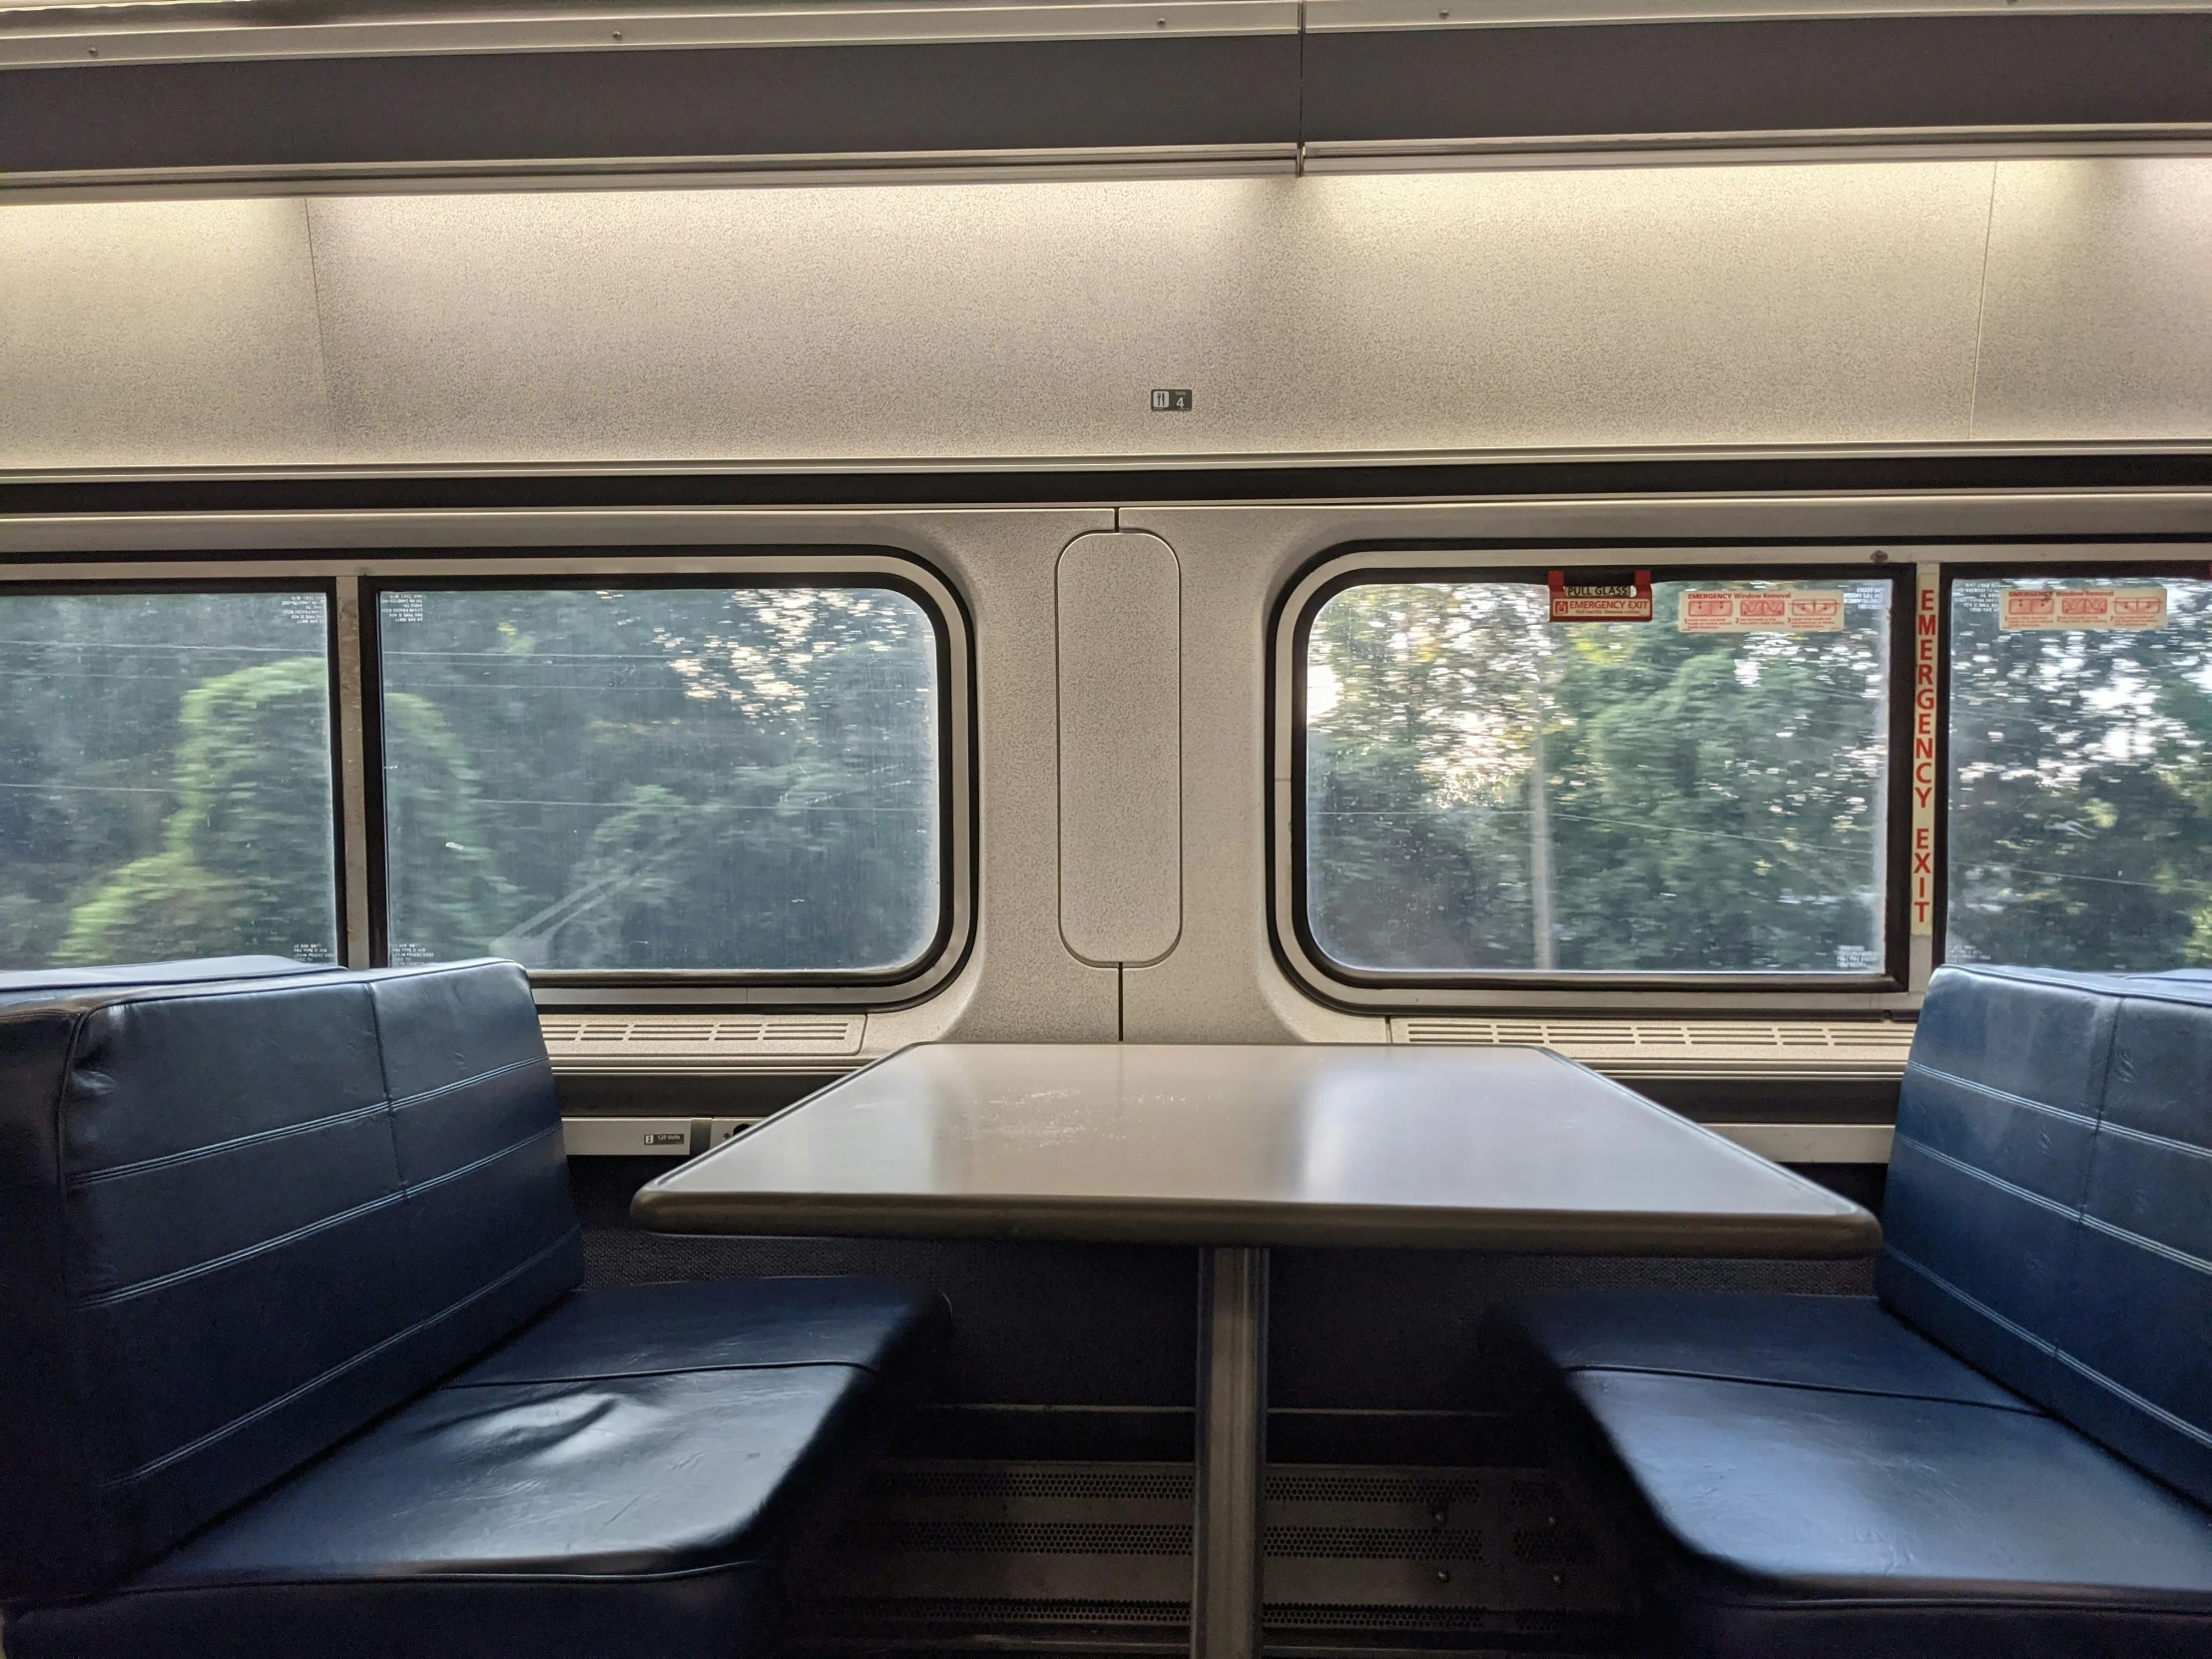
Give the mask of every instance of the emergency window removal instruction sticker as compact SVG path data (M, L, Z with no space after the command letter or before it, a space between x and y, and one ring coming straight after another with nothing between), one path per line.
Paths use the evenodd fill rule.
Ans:
M2124 630L2160 629L2167 625L2167 592L2163 586L2102 589L2010 588L2000 594L1999 631Z
M1755 591L1685 591L1681 596L1677 622L1681 632L1841 632L1844 626L1846 594L1838 589L1770 589Z

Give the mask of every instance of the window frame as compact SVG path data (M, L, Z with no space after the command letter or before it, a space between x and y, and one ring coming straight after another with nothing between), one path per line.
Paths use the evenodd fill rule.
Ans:
M1702 544L1560 548L1399 542L1340 545L1311 563L1283 590L1272 621L1268 694L1270 934L1279 963L1302 989L1327 1004L1362 1013L1489 1007L1654 1007L1652 992L1668 992L1667 1006L1689 1009L1750 1006L1869 1011L1906 1000L1915 976L1907 904L1911 826L1910 789L1915 558L1908 548ZM1663 972L1525 969L1437 972L1361 969L1337 962L1321 949L1311 930L1306 885L1306 723L1304 670L1314 620L1327 601L1351 587L1390 583L1487 582L1543 583L1550 569L1650 569L1653 581L1884 580L1891 584L1888 744L1884 836L1883 959L1879 969L1861 973Z
M855 990L862 995L909 987L939 963L968 926L960 873L971 835L965 821L954 833L960 798L973 792L966 743L955 742L956 718L966 701L946 604L952 593L910 559L855 563L853 555L805 553L754 556L742 571L669 573L666 569L619 574L597 565L560 577L469 574L432 576L378 571L360 583L364 747L372 760L365 782L365 831L370 895L370 953L379 966L390 962L388 823L384 795L380 596L392 592L587 592L603 590L688 591L837 587L894 591L918 605L931 630L937 683L938 775L937 924L925 946L908 962L884 969L776 970L563 968L529 970L533 987L557 990L791 987L806 1001L845 1002Z
M344 695L341 682L342 628L338 582L326 575L280 575L276 573L198 578L160 577L128 571L109 579L95 572L64 578L37 576L19 578L12 572L0 568L0 598L21 597L90 598L164 595L312 594L323 601L322 650L325 664L329 755L329 847L331 859L332 957L329 964L301 963L303 967L341 963L346 960L349 902L357 885L347 861Z
M126 524L123 539L79 552L51 550L0 568L0 593L316 592L324 596L330 693L338 960L349 967L386 966L380 787L382 764L374 722L376 591L476 586L486 589L831 585L893 587L918 603L931 624L937 654L940 758L939 919L930 950L896 972L796 974L711 970L539 970L529 975L539 1009L696 1012L816 1009L874 1013L925 1001L959 973L973 952L977 919L978 822L974 635L965 597L920 551L873 541L613 541L605 532L569 543L505 539L479 545L453 526L420 551L381 537L297 547L298 528L251 547L193 546L195 526L177 522L160 531ZM338 525L333 537L360 533L360 526Z

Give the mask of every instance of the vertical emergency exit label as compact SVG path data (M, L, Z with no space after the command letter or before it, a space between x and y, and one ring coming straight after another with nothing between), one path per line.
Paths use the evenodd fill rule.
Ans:
M1937 787L1938 647L1940 623L1940 571L1937 565L1925 564L1918 568L1913 636L1914 666L1911 789L1910 934L1927 936L1934 933L1935 884L1934 879L1935 795Z

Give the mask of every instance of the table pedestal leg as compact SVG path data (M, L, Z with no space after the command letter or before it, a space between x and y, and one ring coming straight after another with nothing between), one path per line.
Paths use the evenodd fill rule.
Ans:
M1192 1659L1260 1659L1262 1633L1262 1478L1265 1461L1269 1253L1265 1249L1232 1247L1201 1250L1196 1454L1195 1568L1192 1622Z

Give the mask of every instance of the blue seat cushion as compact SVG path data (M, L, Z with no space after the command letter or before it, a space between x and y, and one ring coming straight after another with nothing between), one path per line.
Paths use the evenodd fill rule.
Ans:
M910 1337L916 1307L911 1290L881 1281L857 1278L787 1278L744 1282L698 1281L578 1290L530 1327L471 1367L458 1381L481 1385L637 1377L726 1367L838 1366L877 1374L890 1364Z
M2180 1659L2212 1652L2212 1516L2046 1414L1925 1398L1600 1370L1572 1375L1565 1385L1634 1489L1653 1532L1675 1642L1712 1659L1949 1658L1952 1654Z
M9 1624L10 1653L20 1659L172 1659L177 1653L381 1659L414 1651L460 1659L732 1656L774 1637L783 1557L854 1439L887 1372L904 1372L916 1358L939 1308L934 1299L874 1281L792 1280L594 1289L575 1293L506 1345L219 1522L99 1602L34 1610Z
M580 1230L571 1204L555 1087L527 980L515 964L493 961L368 972L275 970L223 960L138 968L55 975L0 1008L0 1409L13 1432L0 1442L0 1597L24 1603L97 1594L155 1562L197 1530L510 1336L582 1280Z
M1620 1504L1654 1576L1660 1620L1673 1646L1716 1659L1999 1655L2044 1659L2212 1653L2212 1514L1928 1342L1869 1299L1583 1292L1517 1304L1490 1325L1492 1346L1540 1372L1547 1396Z
M1624 1291L1559 1293L1518 1304L1501 1334L1517 1340L1545 1368L1561 1372L1600 1370L1642 1372L1917 1397L2023 1410L2035 1407L1911 1330L1872 1298L1798 1295L1741 1295Z

